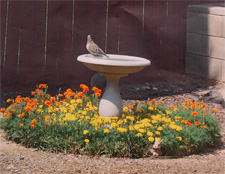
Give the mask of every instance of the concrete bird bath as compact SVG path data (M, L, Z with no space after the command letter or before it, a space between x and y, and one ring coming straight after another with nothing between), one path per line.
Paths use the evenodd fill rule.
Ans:
M90 54L86 54L78 56L77 60L82 63L91 70L96 71L100 74L106 77L107 83L104 94L103 95L101 100L100 101L99 110L99 114L100 116L109 117L116 116L121 117L123 112L122 98L121 97L119 89L119 81L121 77L124 77L131 73L135 73L141 70L146 66L150 65L150 61L146 59L138 57L132 56L121 55L111 54L106 54L110 57L109 58L98 56L94 56Z

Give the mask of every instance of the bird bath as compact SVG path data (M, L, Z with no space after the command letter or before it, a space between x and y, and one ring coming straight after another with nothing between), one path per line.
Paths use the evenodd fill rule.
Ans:
M100 116L109 117L116 116L121 117L122 115L123 109L122 100L119 89L119 81L121 77L124 77L131 73L135 73L141 70L146 66L150 65L150 61L146 59L138 57L132 56L121 55L111 54L106 54L110 57L109 58L101 56L94 56L90 54L86 54L78 56L77 60L82 63L91 70L96 71L100 74L106 77L107 83L104 94L103 95L100 101L99 110L99 114Z

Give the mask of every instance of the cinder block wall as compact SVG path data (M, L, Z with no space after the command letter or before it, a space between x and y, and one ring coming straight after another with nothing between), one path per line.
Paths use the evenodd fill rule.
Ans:
M218 4L196 5L188 5L187 14L187 33L186 56L186 73L194 74L212 79L220 80L225 82L225 3Z

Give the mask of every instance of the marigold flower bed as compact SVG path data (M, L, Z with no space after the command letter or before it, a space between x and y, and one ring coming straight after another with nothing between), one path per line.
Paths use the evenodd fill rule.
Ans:
M40 84L35 91L31 91L33 98L18 96L14 99L8 99L9 107L0 109L3 114L3 119L0 120L0 127L5 130L8 139L13 140L26 146L54 152L60 152L75 153L93 155L104 155L122 157L130 155L133 157L141 157L151 155L150 151L155 140L159 141L162 140L161 149L163 155L186 155L203 151L210 146L212 146L220 140L220 129L219 124L214 115L220 111L214 109L210 114L206 109L206 104L202 102L197 102L185 101L178 106L165 107L162 102L150 99L143 104L136 100L133 105L131 105L123 108L123 115L121 119L116 116L109 118L99 116L98 111L98 106L102 91L94 86L90 92L88 85L80 84L81 90L74 92L68 88L63 94L59 92L56 96L52 96L47 93L48 86L45 84ZM127 141L129 136L130 142Z

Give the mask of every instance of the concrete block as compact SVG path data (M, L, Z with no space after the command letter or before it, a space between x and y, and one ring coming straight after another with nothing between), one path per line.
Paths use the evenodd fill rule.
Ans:
M222 80L222 60L220 59L216 59L203 56L195 55L191 54L187 54L186 57L186 73L188 73L193 74L212 79L221 80Z
M222 26L223 16L213 15L211 15L203 13L198 13L188 12L187 15L187 31L190 32L215 36L221 37L223 32L222 30Z
M190 12L194 12L203 13L210 14L221 15L225 15L225 3L215 3L211 4L205 4L193 5L189 5L187 10Z
M193 33L187 33L187 48L186 52L209 57L224 59L225 61L225 39L221 37L217 37L202 35L197 34Z
M225 16L223 16L223 22L222 20L223 25L222 23L222 28L223 34L222 35L224 39L225 37Z
M225 60L222 60L222 78L221 76L222 79L220 80L225 81Z

